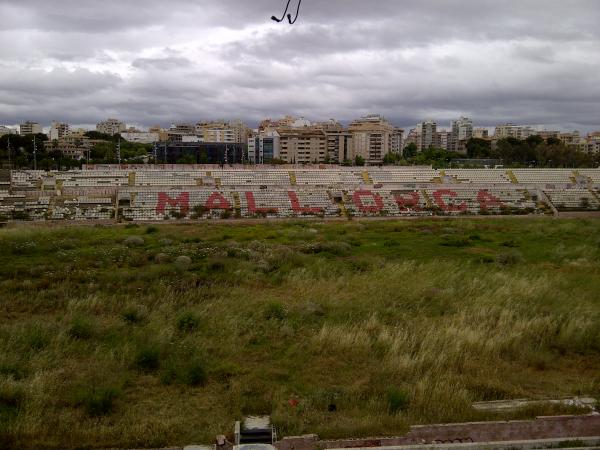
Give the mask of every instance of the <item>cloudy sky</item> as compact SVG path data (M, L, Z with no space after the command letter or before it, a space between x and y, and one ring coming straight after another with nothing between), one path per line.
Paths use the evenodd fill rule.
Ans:
M47 124L54 119L75 124L92 124L112 116L140 126L221 118L241 118L254 125L263 117L277 117L287 113L317 120L332 118L347 121L365 114L381 113L398 126L409 126L431 117L443 126L461 115L471 116L478 125L489 126L508 121L588 130L600 128L600 0L304 0L297 24L272 23L269 16L282 14L286 0L0 0L0 124L15 124L28 119Z

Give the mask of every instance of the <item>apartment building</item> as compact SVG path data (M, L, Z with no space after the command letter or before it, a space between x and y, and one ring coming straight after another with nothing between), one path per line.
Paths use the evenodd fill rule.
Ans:
M473 138L484 139L488 140L489 136L489 130L486 128L474 128L473 131Z
M523 140L532 135L537 134L533 128L529 126L520 125L516 125L509 123L508 124L496 126L494 136L495 139L513 138Z
M583 146L585 151L591 154L600 154L600 131L596 131L588 134L586 139L582 139Z
M452 151L453 147L453 132L446 130L440 130L442 131L437 131L437 135L436 139L437 143L437 147L448 151Z
M0 126L0 137L6 135L17 134L17 130L16 130L13 128L8 127L1 125Z
M209 122L199 122L195 127L195 134L203 139L204 142L231 143L241 143L247 141L249 133L249 128L240 120L228 122L223 121Z
M19 125L19 134L21 135L25 135L38 134L43 132L42 126L39 123L35 122L27 121L24 123Z
M350 124L348 130L352 140L352 151L350 155L351 160L360 155L370 165L381 164L386 155L393 152L400 153L401 151L403 130L395 127L384 118L378 115L370 115L354 121Z
M80 160L86 158L89 154L89 152L95 143L100 142L90 140L89 138L78 133L73 133L63 136L58 139L46 141L44 144L46 151L60 151L65 156L73 159Z
M462 153L466 153L466 144L473 136L473 123L471 119L465 117L461 117L460 119L452 121L451 126L451 141L449 145L448 149L452 151Z
M304 164L325 162L327 153L327 141L325 132L318 127L300 128L283 127L276 130L280 138L280 153L279 158L288 163L295 163Z
M56 121L53 121L48 134L49 140L57 140L62 138L70 133L70 128L68 123L60 123Z
M430 148L439 146L439 143L437 141L437 123L432 120L427 120L417 124L416 131L416 142L418 151L421 152Z
M132 131L129 131L121 133L121 137L125 140L129 142L139 143L144 144L151 144L159 141L161 135L157 132L152 132Z
M579 132L580 131L572 131L574 132L564 133L560 133L558 137L562 143L566 145L567 146L579 146L581 142L582 138Z
M112 136L125 132L127 128L125 123L122 122L117 119L110 119L110 118L106 120L97 124L96 129L98 132Z

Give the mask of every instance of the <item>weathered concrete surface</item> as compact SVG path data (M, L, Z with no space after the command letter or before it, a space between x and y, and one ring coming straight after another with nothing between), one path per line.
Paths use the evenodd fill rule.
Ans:
M534 420L482 422L440 425L413 426L407 435L400 437L339 440L319 440L313 435L290 438L286 438L276 443L278 450L306 450L352 448L381 447L448 443L470 443L516 441L521 441L539 439L561 439L581 437L592 437L600 435L600 415L585 415L583 416L568 416L540 417Z
M567 406L572 406L580 408L587 408L589 412L593 411L597 405L596 399L589 397L568 397L570 398L533 400L527 399L502 400L483 402L477 402L473 403L473 407L477 410L483 411L496 412L513 411L528 406L544 404L555 404Z
M408 446L381 447L379 450L511 450L516 449L525 450L542 449L559 448L564 449L569 448L588 449L597 449L600 444L600 437L592 438L560 439L527 440L523 441L482 442L472 443L425 444ZM574 447L568 447L568 441L572 441ZM589 447L576 447L583 444ZM367 450L367 448L363 448L359 450Z

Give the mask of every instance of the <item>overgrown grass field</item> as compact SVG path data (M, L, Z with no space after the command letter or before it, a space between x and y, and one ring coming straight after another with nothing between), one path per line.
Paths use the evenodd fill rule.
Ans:
M600 397L600 220L508 219L320 222L306 222L2 229L0 237L0 448L57 448L144 447L211 442L216 434L232 431L233 421L246 414L271 413L280 435L318 433L322 438L401 434L414 424L529 417L573 410L535 408L500 417L472 410L472 401L517 398L540 398L582 394Z

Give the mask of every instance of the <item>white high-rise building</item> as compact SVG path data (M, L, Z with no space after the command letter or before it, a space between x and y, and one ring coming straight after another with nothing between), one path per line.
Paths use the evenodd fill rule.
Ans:
M437 141L437 123L432 120L428 120L417 124L416 130L417 138L417 148L419 152L423 151L435 146L439 145Z
M473 137L473 123L471 119L465 117L461 117L460 119L452 121L451 125L452 127L452 135L449 149L456 152L466 152L466 142Z

